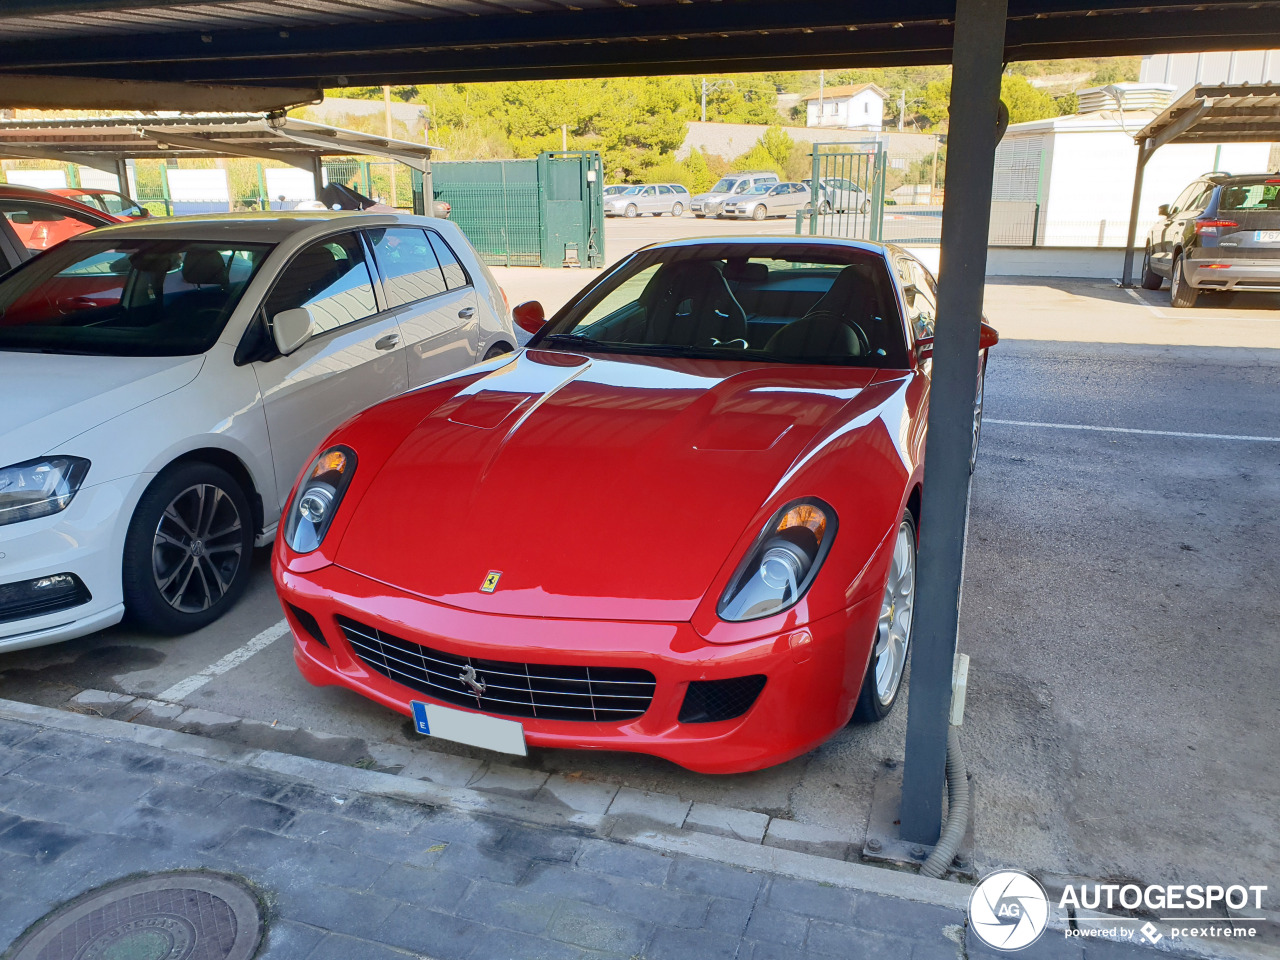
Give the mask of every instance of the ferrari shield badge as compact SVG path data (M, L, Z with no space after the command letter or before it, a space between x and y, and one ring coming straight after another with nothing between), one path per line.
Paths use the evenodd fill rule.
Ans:
M485 578L480 589L483 593L493 593L498 585L500 579L502 575L501 571L490 571Z

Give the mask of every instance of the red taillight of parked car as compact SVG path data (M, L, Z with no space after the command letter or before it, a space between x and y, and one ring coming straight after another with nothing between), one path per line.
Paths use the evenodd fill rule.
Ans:
M1204 220L1196 222L1196 234L1202 236L1206 235L1213 236L1217 236L1220 230L1225 229L1234 228L1238 226L1238 222L1226 220Z

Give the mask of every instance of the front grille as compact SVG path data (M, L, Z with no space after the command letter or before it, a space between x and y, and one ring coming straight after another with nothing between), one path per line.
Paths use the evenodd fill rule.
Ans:
M0 623L36 617L81 605L92 599L90 593L81 580L73 574L64 573L30 580L0 585Z
M752 675L730 679L714 681L694 681L690 683L677 720L682 723L705 723L733 719L746 713L754 703L763 689L767 679L765 675Z
M506 716L575 721L621 721L640 717L648 709L654 694L655 676L647 670L632 668L569 666L496 661L459 656L421 645L340 616L338 624L361 663L389 679L441 701ZM464 681L468 666L474 670L475 680L486 688L479 698Z

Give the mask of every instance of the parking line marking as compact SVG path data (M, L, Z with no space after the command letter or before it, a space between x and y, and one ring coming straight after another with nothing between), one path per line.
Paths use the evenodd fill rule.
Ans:
M176 702L180 701L215 678L235 668L290 631L287 621L282 619L257 635L243 645L197 673L178 682L156 696L157 701Z
M991 419L985 418L984 423L1041 428L1101 432L1159 436L1183 438L1235 441L1280 443L1280 436L1227 435L1222 434L1157 430L1089 425Z

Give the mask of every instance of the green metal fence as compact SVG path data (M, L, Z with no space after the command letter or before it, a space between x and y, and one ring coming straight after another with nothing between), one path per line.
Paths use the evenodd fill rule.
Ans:
M576 266L599 267L604 265L602 166L598 152L543 153L535 160L439 162L432 165L435 198L451 204L450 216L488 264L506 266Z
M813 144L810 185L812 201L806 215L797 216L797 234L804 223L809 234L845 237L879 241L883 236L885 177L886 162L883 144L877 141L838 143L817 143Z

